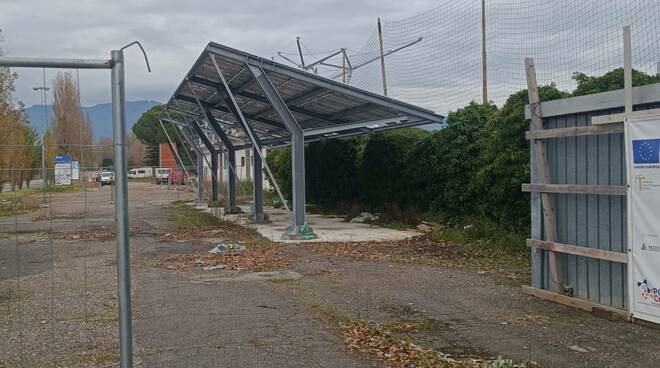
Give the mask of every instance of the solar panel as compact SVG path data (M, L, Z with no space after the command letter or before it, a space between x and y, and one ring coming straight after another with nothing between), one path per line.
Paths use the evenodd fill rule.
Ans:
M243 139L245 147L250 146L250 140L243 134L232 134L240 131L241 126L227 102L223 78L240 111L262 145L271 147L289 144L291 135L286 125L274 109L253 74L254 67L262 71L268 78L303 132L306 141L349 136L434 123L444 123L446 118L428 110L370 92L215 43L209 43L174 93L167 105L168 110L186 114L200 120L208 120L207 111L218 124L237 139Z

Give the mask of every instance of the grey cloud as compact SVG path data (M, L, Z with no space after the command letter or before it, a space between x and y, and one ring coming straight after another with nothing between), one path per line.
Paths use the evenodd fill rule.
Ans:
M421 12L433 6L431 0L420 0L411 2L366 0L305 1L301 0L277 1L244 0L240 1L137 1L81 1L52 1L25 0L21 1L0 1L0 25L6 40L0 45L14 56L66 57L105 58L110 50L134 40L142 41L149 54L154 69L151 75L146 73L141 56L136 50L127 51L127 98L166 100L206 44L211 40L267 57L275 55L278 50L295 51L295 36L301 35L306 45L314 49L324 49L344 47L359 48L374 27L378 16L395 19ZM81 71L80 77L83 105L109 101L108 74L101 71ZM20 69L16 96L28 105L38 103L40 99L31 87L41 84L41 70ZM48 70L47 84L57 71Z

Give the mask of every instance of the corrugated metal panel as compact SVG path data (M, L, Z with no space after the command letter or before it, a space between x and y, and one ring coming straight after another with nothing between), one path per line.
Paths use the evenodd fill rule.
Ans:
M599 249L621 252L627 251L626 208L625 197L581 194L556 194L554 198L557 214L558 242ZM553 183L564 184L626 185L624 137L622 133L552 139L547 140L548 157ZM578 256L561 254L563 280L573 291L573 296L594 302L627 310L627 268L624 264ZM591 117L597 115L620 113L622 108L602 111L553 116L544 119L544 129L590 125ZM532 286L549 289L547 251L537 251L533 252L532 267ZM532 237L537 238L542 236L542 218L538 193L532 196ZM532 181L537 182L534 153L532 149ZM636 110L660 107L660 103L636 106Z

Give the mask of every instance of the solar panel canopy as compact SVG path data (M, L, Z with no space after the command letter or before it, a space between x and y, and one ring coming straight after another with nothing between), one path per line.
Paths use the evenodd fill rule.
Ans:
M445 118L431 111L363 90L247 53L214 43L209 43L167 103L167 110L185 114L200 121L207 120L204 110L212 114L227 135L250 146L250 141L225 100L221 73L241 112L263 146L279 146L289 144L291 135L286 125L272 106L250 69L259 68L268 78L304 133L305 141L349 136L433 123L444 123Z

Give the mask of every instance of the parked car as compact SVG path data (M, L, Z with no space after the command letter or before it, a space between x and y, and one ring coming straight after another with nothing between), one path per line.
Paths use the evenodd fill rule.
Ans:
M108 185L112 185L114 182L114 172L108 171L104 171L101 173L100 180L101 186Z
M153 169L150 167L141 167L139 168L135 168L130 170L128 174L128 177L132 179L141 178L147 178L153 176Z
M155 170L156 184L168 183L170 173L172 172L172 168L156 168Z
M179 184L183 185L186 184L187 180L187 174L184 172L171 172L169 176L169 180L171 184Z

